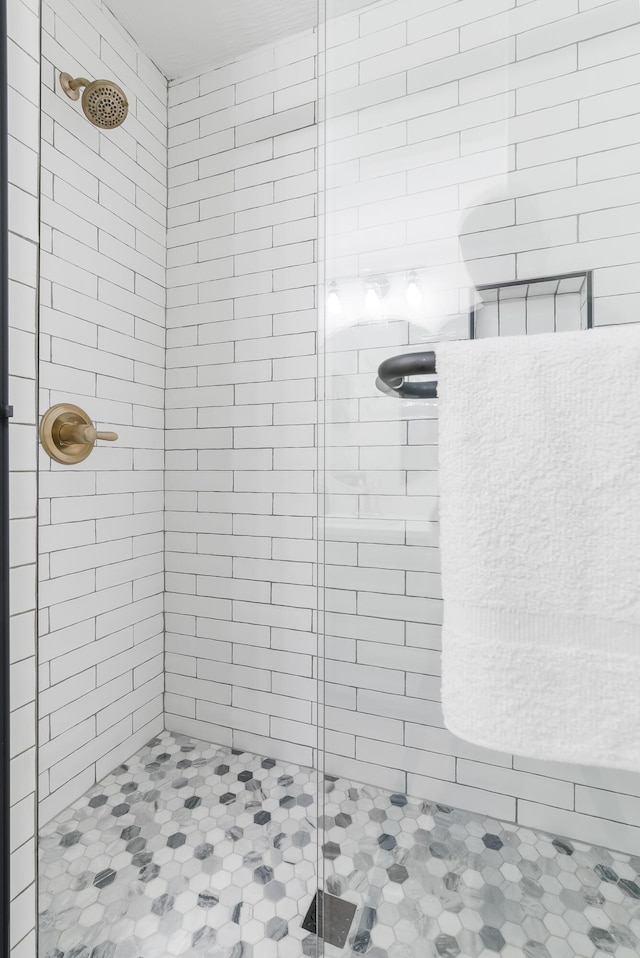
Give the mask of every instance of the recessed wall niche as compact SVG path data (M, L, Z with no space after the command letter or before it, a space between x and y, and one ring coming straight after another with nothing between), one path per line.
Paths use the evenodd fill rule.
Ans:
M584 272L477 287L476 300L470 315L470 338L482 338L497 336L576 331L593 327L593 318L592 272Z

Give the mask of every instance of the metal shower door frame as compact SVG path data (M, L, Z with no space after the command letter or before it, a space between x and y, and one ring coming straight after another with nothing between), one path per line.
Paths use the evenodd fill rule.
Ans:
M7 46L7 0L0 0L0 954L9 956L10 948L10 721L9 677L10 655L9 558L9 421L12 411L9 405L8 318L8 203Z

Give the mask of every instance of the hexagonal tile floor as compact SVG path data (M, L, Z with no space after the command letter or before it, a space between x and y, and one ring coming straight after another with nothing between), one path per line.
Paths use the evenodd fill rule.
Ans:
M42 830L40 841L40 958L358 958L605 958L636 958L640 952L640 859L589 846L327 776L318 809L316 771L163 733ZM301 925L319 884L357 907L346 947L340 951L304 931ZM318 869L318 838L323 852Z

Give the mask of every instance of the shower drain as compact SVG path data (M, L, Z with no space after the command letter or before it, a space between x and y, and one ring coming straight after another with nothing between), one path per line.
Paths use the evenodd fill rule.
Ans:
M304 930L314 934L327 943L340 949L345 946L352 925L356 910L356 905L318 890L305 917L302 926Z

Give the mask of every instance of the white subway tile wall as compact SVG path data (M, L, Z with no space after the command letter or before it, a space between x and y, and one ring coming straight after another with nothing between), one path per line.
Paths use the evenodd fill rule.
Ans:
M36 771L37 724L36 719L36 580L37 450L35 429L37 420L37 332L39 147L38 120L40 93L40 59L39 4L33 0L9 0L7 13L8 29L8 64L9 262L10 350L9 357L10 391L15 415L9 426L11 466L10 492L11 700L11 838L11 958L32 958L35 953Z
M618 847L640 849L638 817L639 775L532 762L472 747L444 730L439 698L441 597L438 546L437 404L385 398L374 387L377 363L391 355L428 347L435 339L468 335L469 287L593 268L596 324L638 322L640 242L636 216L640 187L636 164L640 153L640 5L634 0L580 3L576 0L501 0L479 3L474 0L393 0L330 24L327 61L326 274L340 300L328 304L326 323L326 587L327 768L330 772L470 809ZM367 277L390 282L375 323L365 301ZM413 313L405 295L414 269L424 306ZM514 302L523 319L502 325L501 334L526 331L523 304Z
M324 430L314 437L316 368L313 307L315 214L313 41L309 36L262 51L170 87L169 294L167 354L167 727L295 761L314 761L316 670L313 608L316 443L324 449L325 577L327 771L587 838L594 828L604 844L640 843L640 831L620 793L640 796L640 777L530 763L461 743L443 728L439 697L440 593L437 509L437 406L385 399L374 387L376 365L390 355L466 332L470 286L594 268L597 323L633 322L639 294L640 233L633 233L637 183L640 8L635 0L592 3L500 0L487 4L394 0L367 7L327 24L326 247L320 258L342 301L338 317L327 316ZM366 317L364 277L392 280L377 323ZM408 320L404 292L413 269L430 310ZM576 792L581 776L592 783Z
M315 33L307 32L190 80L171 84L169 94L169 228L168 232L166 554L166 723L170 729L309 765L314 763L315 728L314 631L316 541L316 349L317 221Z
M309 32L170 87L167 143L167 83L98 0L56 0L43 6L41 301L41 410L62 399L76 402L121 438L72 471L41 458L41 815L49 818L162 727L163 648L166 668L165 723L172 730L305 764L316 762L316 504L318 448L327 445L322 489L326 506L326 767L331 772L615 847L640 848L637 775L538 763L473 748L443 729L439 700L439 592L436 407L395 402L374 391L375 368L385 357L464 330L470 285L594 268L596 323L635 322L640 301L640 235L635 224L640 195L640 10L637 0L483 0L481 18L475 0L390 0L329 24L326 271L348 295L340 320L327 333L325 430L317 430L317 132L316 37ZM10 0L12 379L13 666L14 954L34 954L35 584L36 443L35 432L39 26L36 0ZM96 131L56 85L59 70L112 77L126 89L132 107L126 126L107 136ZM379 308L384 322L365 321L363 277L385 274L402 290L413 268L430 307L427 320ZM166 564L166 640L162 643L164 560Z
M40 411L65 400L83 407L101 428L118 432L117 443L98 443L90 458L77 467L58 465L40 452L40 614L39 777L40 819L45 823L163 727L163 514L167 144L167 82L101 2L57 1L43 4L42 18L42 166L40 353ZM67 99L59 85L60 71L92 78L112 78L125 89L131 108L124 127L102 133L85 118L79 103Z

